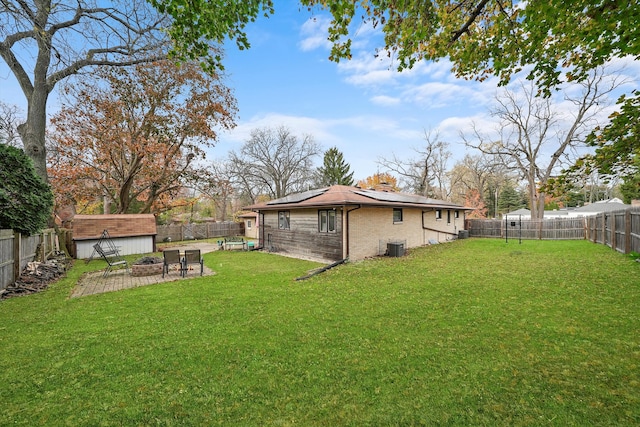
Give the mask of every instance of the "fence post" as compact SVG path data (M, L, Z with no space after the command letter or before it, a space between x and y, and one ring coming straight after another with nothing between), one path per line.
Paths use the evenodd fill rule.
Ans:
M21 233L14 231L14 237L13 241L14 245L13 250L14 254L13 259L14 257L14 263L13 267L14 273L14 280L16 280L20 275L21 251L22 244L21 243Z
M625 232L624 253L628 255L631 251L631 211L632 210L628 209L625 212Z

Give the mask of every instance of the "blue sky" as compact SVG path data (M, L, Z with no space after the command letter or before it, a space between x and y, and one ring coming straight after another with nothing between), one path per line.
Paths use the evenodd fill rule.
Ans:
M384 158L408 159L415 155L413 149L423 146L425 130L438 135L440 139L448 142L453 155L449 167L471 150L461 142L460 131L470 135L472 124L488 133L495 132L496 122L488 113L498 91L496 79L489 79L481 83L459 79L451 74L448 61L418 63L413 69L399 73L392 58L377 59L374 52L382 44L381 33L365 25L359 26L353 38L353 60L335 63L328 60L330 46L326 40L329 15L323 12L309 12L295 1L275 0L276 13L268 18L261 17L246 28L252 48L241 52L233 43L227 43L224 63L228 76L225 84L233 89L239 105L238 125L233 131L221 134L216 147L209 152L207 161L222 160L231 149L239 150L254 128L286 126L298 135L312 134L323 150L336 146L344 155L358 180L385 169L377 163ZM25 108L24 97L3 61L0 65L0 101ZM54 112L59 104L56 92L50 96L49 113ZM633 62L627 72L631 77L640 75L638 64ZM322 160L320 155L317 160L318 166Z
M354 38L354 59L336 64L328 60L330 46L326 40L329 15L301 10L292 2L277 1L276 14L267 19L263 18L247 27L251 49L241 52L230 42L227 47L225 65L228 76L227 84L235 90L240 112L237 128L229 134L224 134L213 153L213 158L223 155L231 148L238 149L253 128L285 125L299 135L311 134L324 150L336 145L351 165L357 179L364 178L384 168L378 165L380 158L390 158L393 152L402 159L413 155L412 147L418 148L423 144L425 130L438 131L442 140L449 141L455 157L462 157L466 149L459 141L459 127L486 112L486 103L495 93L495 81L480 84L457 79L449 72L450 64L446 61L438 63L420 63L410 71L398 73L392 60L375 58L375 50L381 43L380 35L371 28L361 27Z

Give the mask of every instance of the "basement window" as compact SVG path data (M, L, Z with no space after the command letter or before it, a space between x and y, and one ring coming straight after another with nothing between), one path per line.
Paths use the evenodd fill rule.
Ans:
M288 211L279 211L278 214L278 228L284 230L289 230L290 228L290 212Z
M393 223L402 223L403 221L403 212L401 208L394 208L393 211Z

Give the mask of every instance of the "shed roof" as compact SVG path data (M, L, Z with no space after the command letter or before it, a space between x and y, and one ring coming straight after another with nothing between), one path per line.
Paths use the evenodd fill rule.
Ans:
M247 209L258 210L276 210L298 208L314 208L353 205L361 205L383 207L402 207L469 210L473 209L442 200L428 198L421 196L402 193L368 190L349 186L335 185L333 186L290 195L286 197L248 206Z
M112 238L121 237L129 237L144 236L148 235L155 236L157 232L155 216L151 214L109 214L105 215L76 215L72 221L73 235L73 240L82 240L99 239L105 229Z

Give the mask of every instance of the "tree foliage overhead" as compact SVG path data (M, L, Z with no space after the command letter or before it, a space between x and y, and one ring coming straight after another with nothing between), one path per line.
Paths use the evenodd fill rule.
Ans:
M456 75L468 78L485 79L490 76L498 76L502 84L507 84L515 73L526 70L541 92L548 95L565 81L585 81L593 69L613 59L630 56L638 59L640 55L640 5L636 2L616 0L513 1L493 0L300 0L301 4L311 9L316 7L329 10L333 18L328 29L328 38L332 44L330 59L337 61L351 58L351 38L364 23L380 29L384 35L384 42L377 54L392 56L400 69L412 67L417 61L450 58ZM149 0L175 18L171 33L176 41L175 48L178 54L193 57L202 53L201 41L208 38L220 42L225 36L235 40L242 50L250 46L244 30L245 25L260 16L274 13L273 0L228 1L194 0L187 3L183 0ZM620 100L620 109L611 125L596 135L599 156L587 159L606 170L611 162L626 161L640 150L640 129L628 126L640 114L639 95L636 91L632 96Z
M354 184L353 176L353 172L350 171L350 166L344 159L343 153L338 150L337 147L332 147L324 153L323 165L318 168L319 180L319 185L322 186L343 185L350 186Z
M53 120L55 131L52 138L55 150L51 160L51 176L59 204L76 203L80 200L93 200L105 196L115 203L115 213L144 213L161 211L171 206L171 199L189 180L201 175L195 166L198 159L204 158L204 148L213 145L217 137L217 128L229 129L235 126L236 102L230 90L223 85L219 77L203 72L199 65L192 62L178 66L170 60L141 64L131 68L113 67L100 70L97 79L85 79L69 89L74 103L63 107Z
M0 229L13 229L22 233L35 234L45 228L50 218L53 204L53 196L49 185L36 174L32 161L28 158L22 150L8 145L0 144Z

